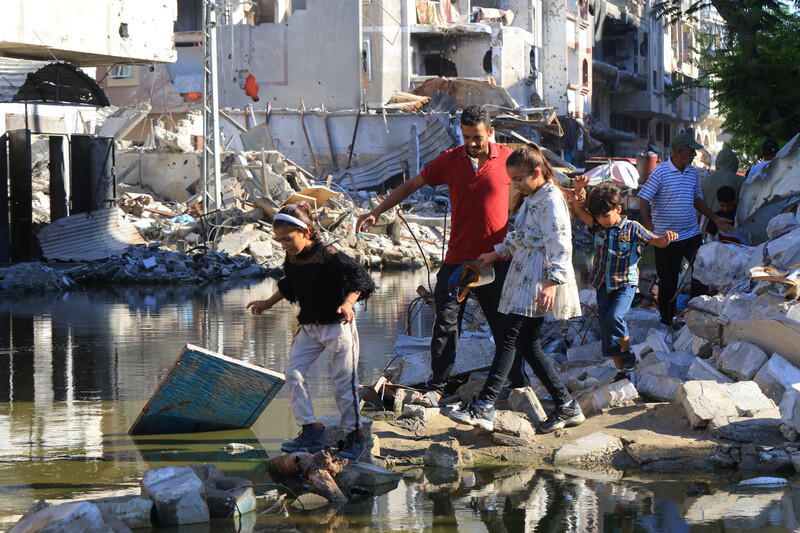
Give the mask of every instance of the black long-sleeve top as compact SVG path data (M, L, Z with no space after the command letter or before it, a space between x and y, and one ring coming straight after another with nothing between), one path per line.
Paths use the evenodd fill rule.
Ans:
M366 300L375 291L375 283L365 269L345 254L338 252L334 247L317 240L296 256L287 255L284 265L284 278L278 281L278 288L285 299L300 305L298 319L301 324L333 324L341 321L342 315L335 312L351 292L360 292L359 300Z

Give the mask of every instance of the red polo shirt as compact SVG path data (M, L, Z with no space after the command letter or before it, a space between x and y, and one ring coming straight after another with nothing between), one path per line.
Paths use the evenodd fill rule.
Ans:
M451 228L445 264L459 264L475 259L481 254L493 251L494 244L501 243L507 232L509 204L509 179L506 169L506 160L512 152L509 148L489 142L489 156L476 173L464 145L457 147L438 155L421 173L423 180L430 186L448 185L450 191L451 209Z

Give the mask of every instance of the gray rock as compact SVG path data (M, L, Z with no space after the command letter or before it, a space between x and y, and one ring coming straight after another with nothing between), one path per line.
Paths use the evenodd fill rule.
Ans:
M217 252L221 253L225 253L229 255L238 255L248 248L251 243L268 238L268 234L260 230L241 230L227 233L220 238L216 245Z
M509 395L508 401L509 407L513 410L524 414L530 419L536 428L548 417L545 412L534 391L531 387L523 387L525 388L512 389Z
M151 516L153 506L153 502L150 498L139 495L124 496L98 499L89 501L99 509L101 513L116 516L126 525L131 528L137 528L152 527Z
M380 466L371 464L360 463L348 463L345 468L345 471L351 471L355 474L354 477L355 484L370 486L377 486L395 483L403 476L400 473L388 470ZM337 482L339 482L339 476L337 476Z
M105 523L98 508L89 502L70 502L47 507L25 516L15 525L6 532L9 533L113 533L112 529Z
M760 460L757 470L762 473L775 472L784 472L786 473L793 472L794 468L792 460L789 454L782 450L771 450L767 451L763 451L759 453Z
M606 360L601 364L585 361L568 362L563 365L560 372L562 379L572 393L589 390L596 387L603 381L616 373L616 369L613 364L610 358L605 358Z
M790 428L800 433L800 382L789 387L785 392L779 407L782 422Z
M686 375L686 380L702 380L715 381L719 383L732 383L734 380L723 374L706 361L698 358L692 364L689 368Z
M625 317L627 323L630 336L632 343L640 343L644 341L648 335L650 331L654 329L662 331L666 329L661 325L659 311L634 307L629 310Z
M567 351L567 361L598 361L602 359L602 354L601 343L599 342L570 347Z
M692 342L696 336L690 332L688 326L684 325L678 332L672 347L676 350L685 351L691 351Z
M206 463L204 464L194 464L189 466L200 481L204 482L210 479L220 478L225 477L225 474L216 466L212 464Z
M717 368L722 372L739 380L752 380L755 375L766 362L768 358L767 354L755 345L745 342L733 342L725 347L716 360Z
M118 517L104 513L101 513L101 516L105 524L115 533L132 533L132 530L121 520Z
M781 213L771 219L767 225L766 230L767 235L770 240L776 239L800 227L797 217L792 213Z
M426 422L436 416L440 415L440 408L436 407L429 408L423 406L406 404L403 408L402 413L403 416L414 418L418 418Z
M777 403L781 402L785 393L789 387L796 383L800 383L800 369L775 352L761 368L753 379L767 396Z
M712 381L688 381L678 388L678 400L684 408L692 427L705 427L713 418L739 416L739 412L730 394L719 383Z
M463 465L460 443L454 438L450 438L442 442L433 442L426 450L423 457L423 462L425 465L446 468L457 468Z
M475 399L483 388L486 379L489 374L486 372L473 372L469 377L467 381L456 390L456 393L460 398L462 402L469 402Z
M259 263L263 263L268 261L272 257L274 252L273 245L271 240L266 239L261 241L250 242L248 246L249 252L255 261Z
M781 433L780 429L781 421L780 414L777 407L760 413L758 417L733 417L713 418L708 425L709 429L715 437L732 440L744 443L761 443L781 439Z
M531 443L535 440L535 431L529 420L523 416L512 411L502 410L495 411L494 426L494 432L509 434L526 439Z
M457 376L490 367L494 356L495 348L492 340L477 338L461 338L460 340L454 367L451 376ZM408 386L418 386L431 379L430 350L423 352L409 355L399 360L399 383Z
M206 500L211 517L220 518L243 515L255 510L257 505L251 481L246 479L230 477L219 477L206 480L204 484L206 492Z
M741 381L730 384L724 384L723 386L733 399L740 416L753 416L757 413L776 408L775 403L765 395L761 391L757 384L752 381Z
M529 440L519 437L502 433L492 433L492 439L494 443L504 446L523 447L531 446L531 442Z
M700 281L705 284L725 291L740 282L746 279L749 271L748 266L752 258L754 251L753 247L742 245L733 245L716 242L711 242L701 246L697 253L694 264L693 275Z
M147 471L140 483L143 495L153 499L159 525L179 525L205 522L209 522L209 512L205 499L205 490L202 482L190 467L165 466Z
M691 352L697 357L705 359L709 358L713 353L713 348L714 346L712 342L703 338L698 336L694 336L691 347Z
M688 369L688 364L685 368L668 360L659 360L661 358L667 359L667 354L661 353L655 353L648 356L636 367L640 377L636 386L639 394L656 400L674 402L678 396L678 390Z
M564 464L592 458L604 458L613 453L623 449L623 445L620 439L616 437L603 432L597 432L576 440L569 444L563 446L556 450L553 460L554 464Z

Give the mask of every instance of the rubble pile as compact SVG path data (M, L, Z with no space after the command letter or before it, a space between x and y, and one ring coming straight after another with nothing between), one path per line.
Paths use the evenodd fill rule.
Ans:
M22 263L5 268L0 268L0 294L23 291L34 289L55 290L67 290L76 286L65 273L40 263Z

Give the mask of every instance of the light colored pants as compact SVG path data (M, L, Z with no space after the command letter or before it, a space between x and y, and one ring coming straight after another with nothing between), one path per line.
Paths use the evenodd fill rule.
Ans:
M285 375L290 395L291 404L296 422L301 426L317 422L314 412L309 387L305 378L309 369L325 349L330 350L330 374L334 389L336 403L341 416L341 422L345 435L356 428L359 400L357 396L358 380L356 371L359 357L359 339L354 319L350 324L307 324L301 325L292 345L285 367Z

